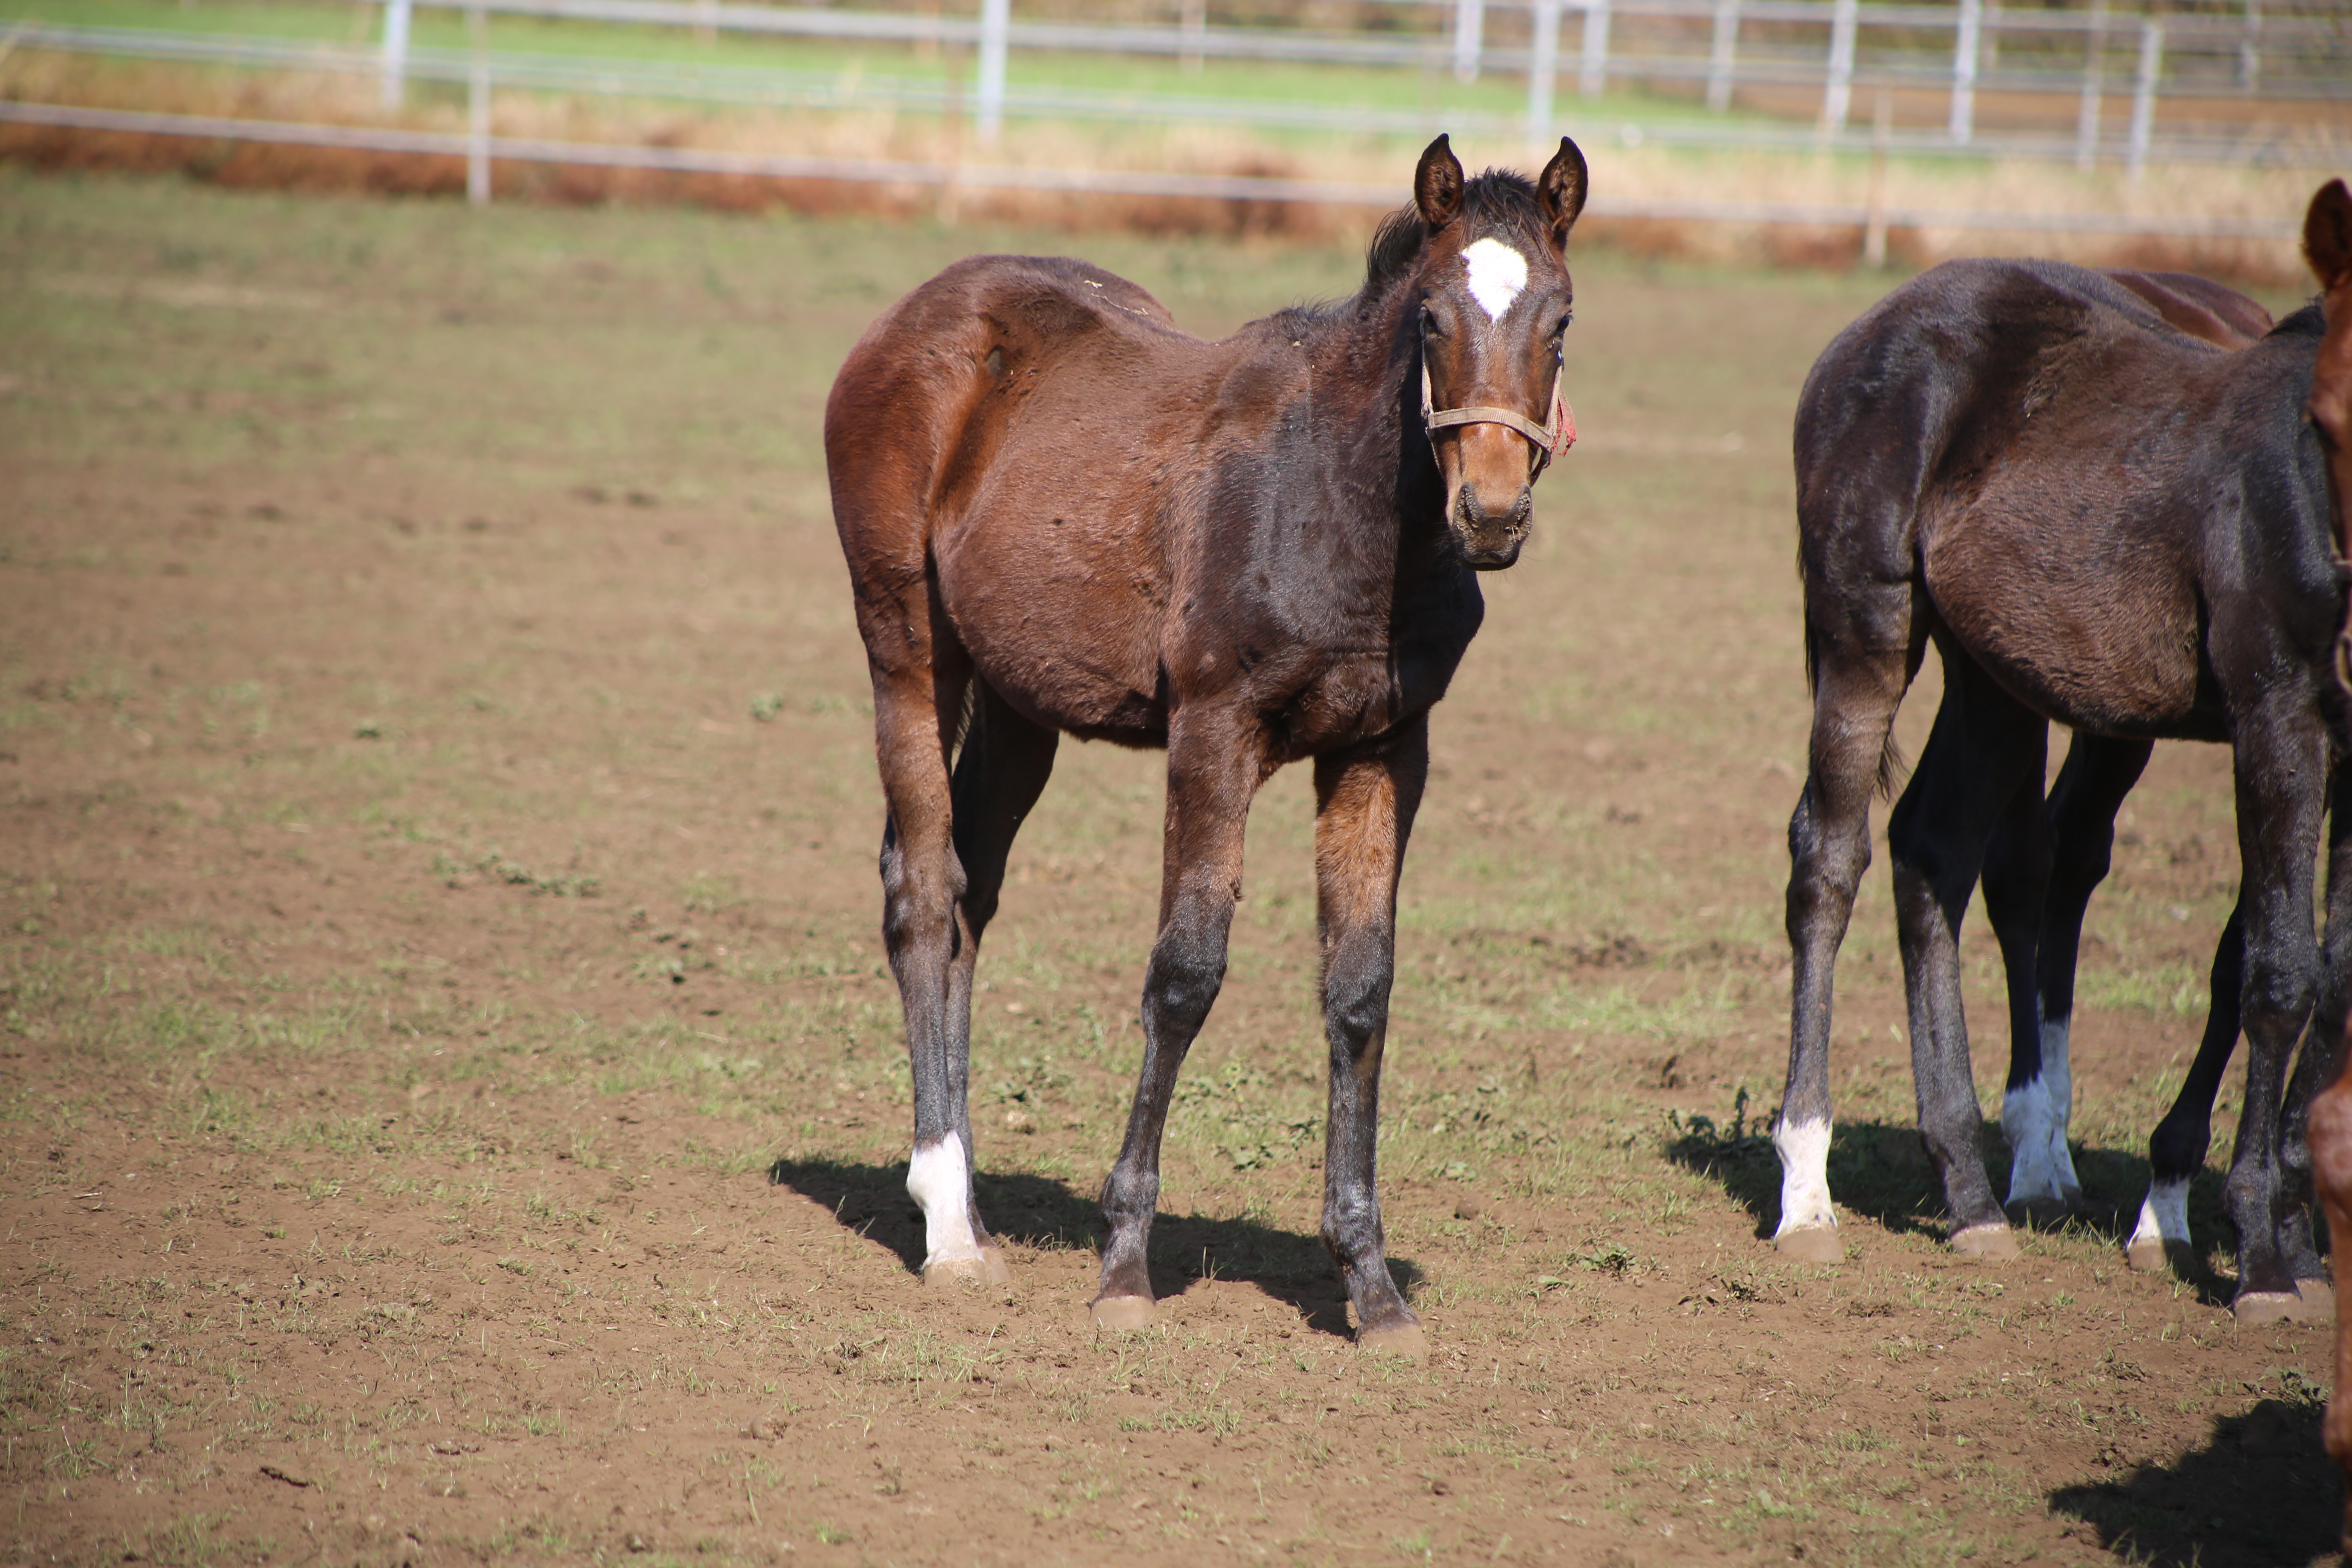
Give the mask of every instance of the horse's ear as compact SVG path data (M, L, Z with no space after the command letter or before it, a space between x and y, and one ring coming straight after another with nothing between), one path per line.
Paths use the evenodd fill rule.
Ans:
M2305 254L2323 290L2332 290L2352 275L2352 196L2340 178L2330 181L2316 192L2308 209L2304 235Z
M1416 172L1414 186L1415 204L1423 222L1432 231L1444 228L1459 216L1462 206L1465 176L1460 163L1451 151L1448 135L1442 133L1423 152Z
M1538 182L1538 205L1559 243L1563 246L1585 204L1588 187L1588 171L1584 157L1571 138L1563 135L1559 151L1546 167Z

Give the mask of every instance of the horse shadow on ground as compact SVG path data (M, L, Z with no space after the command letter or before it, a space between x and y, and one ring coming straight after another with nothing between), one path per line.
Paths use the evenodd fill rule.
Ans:
M1895 1234L1920 1234L1941 1239L1948 1226L1941 1192L1916 1126L1874 1121L1834 1122L1826 1171L1838 1205ZM1727 1123L1701 1115L1677 1116L1664 1149L1668 1160L1715 1182L1755 1219L1757 1237L1769 1239L1778 1223L1781 1173L1767 1116L1751 1117L1743 1089ZM2083 1206L2054 1226L2094 1237L2119 1249L2134 1227L2149 1183L2149 1163L2141 1153L2076 1143L2073 1155L2084 1194ZM2227 1306L2235 1283L2217 1268L2217 1244L2231 1234L2222 1201L2223 1175L2208 1168L2191 1181L2189 1207L2192 1234L2205 1240L2188 1280L2207 1305ZM1997 1121L1981 1127L1988 1173L1996 1193L2006 1191L2011 1155Z
M2266 1398L2244 1415L2216 1417L2210 1438L2170 1466L2150 1463L2115 1471L2106 1481L2056 1489L2048 1494L2053 1513L2082 1521L2095 1532L2100 1544L2127 1563L2156 1568L2264 1568L2334 1558L2341 1518L2340 1476L2321 1447L2323 1406L2314 1395L2291 1402Z
M1294 1232L1250 1220L1161 1214L1154 1219L1148 1259L1155 1298L1176 1297L1202 1278L1246 1283L1296 1309L1312 1330L1349 1338L1347 1300L1333 1261L1318 1236ZM832 1210L837 1222L896 1255L910 1272L920 1270L926 1249L922 1215L905 1190L905 1167L824 1159L779 1160L766 1173L771 1184L785 1186ZM1100 1252L1105 1227L1097 1196L1053 1178L1033 1174L981 1173L974 1181L983 1218L1001 1237L1037 1250ZM1391 1257L1389 1268L1410 1300L1424 1278L1412 1260Z

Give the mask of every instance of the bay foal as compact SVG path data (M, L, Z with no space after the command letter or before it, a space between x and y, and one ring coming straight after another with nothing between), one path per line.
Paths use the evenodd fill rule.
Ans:
M1250 801L1276 767L1313 760L1321 984L1330 1068L1323 1231L1355 1310L1359 1342L1413 1352L1423 1331L1388 1272L1374 1169L1398 875L1427 771L1427 711L1444 691L1484 614L1475 573L1510 566L1528 532L1533 480L1570 434L1558 381L1572 294L1563 247L1586 197L1586 164L1568 139L1536 182L1492 172L1470 181L1441 135L1419 160L1412 204L1381 226L1359 294L1331 306L1286 310L1213 343L1185 335L1141 289L1080 261L989 256L954 265L886 311L847 357L827 404L825 439L834 504L871 670L884 795L884 937L905 1010L916 1110L908 1187L926 1215L926 1279L1005 1276L975 1201L967 1083L972 973L1015 832L1045 785L1060 732L1168 752L1160 918L1142 994L1143 1061L1123 1147L1102 1191L1109 1231L1093 1315L1107 1326L1148 1322L1153 1304L1146 1258L1164 1122L1180 1066L1222 984Z
M2048 722L2125 742L2182 737L2232 744L2245 901L2240 1012L2249 1044L2249 1093L2227 1198L2240 1237L2242 1320L2294 1313L2301 1305L2280 1213L2284 1070L2322 984L2340 997L2344 953L2321 954L2314 931L2313 867L2345 714L2330 657L2344 614L2325 462L2305 413L2324 333L2317 310L2300 312L2253 345L2231 352L2174 329L2136 291L2095 272L2049 262L1950 262L1895 290L1835 340L1807 378L1796 428L1801 555L1815 702L1809 775L1791 825L1792 1059L1776 1139L1785 1169L1778 1246L1802 1258L1839 1254L1824 1163L1831 1133L1827 1061L1834 958L1868 855L1867 800L1891 769L1889 726L1931 640L1943 657L1947 698L1889 832L1922 1137L1943 1188L1957 1252L2011 1256L2017 1245L1986 1177L1958 990L1958 929L1998 825L2029 837L2040 811ZM2331 879L2331 903L2352 900L2350 876ZM2330 852L2344 841L2346 813L2336 812Z

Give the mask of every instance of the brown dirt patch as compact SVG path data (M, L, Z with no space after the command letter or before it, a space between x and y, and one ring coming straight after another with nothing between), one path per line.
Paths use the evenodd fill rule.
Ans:
M2336 1492L2315 1437L2325 1335L2231 1326L2215 1191L2197 1189L2206 1273L2181 1285L2121 1268L2146 1136L2193 1047L2204 962L2235 883L2226 763L2211 751L2162 753L2090 922L2076 1124L2094 1214L1996 1268L1947 1256L1914 1135L1884 879L1874 880L1847 950L1836 1068L1847 1262L1788 1268L1760 1237L1774 1188L1756 1116L1780 1081L1782 835L1804 729L1783 442L1796 380L1872 284L1587 262L1570 374L1586 440L1547 483L1539 548L1492 587L1488 628L1436 723L1438 772L1408 875L1383 1155L1392 1252L1436 1345L1419 1367L1357 1356L1315 1231L1320 1108L1306 781L1278 777L1259 807L1231 982L1184 1079L1154 1252L1164 1323L1135 1337L1091 1332L1092 1199L1124 1114L1158 858L1157 759L1072 746L1024 843L983 971L974 1079L986 1212L1018 1242L1013 1291L925 1290L904 1189L905 1068L875 930L877 803L859 658L826 515L815 418L835 363L873 310L954 256L1036 236L719 216L323 201L6 174L0 247L0 1427L16 1561L1331 1561L2291 1563L2329 1550ZM1349 253L1106 238L1089 248L1206 331L1352 279ZM1989 952L1969 950L1979 1019L1998 1018ZM2000 1041L1986 1039L1978 1077L1994 1104ZM1916 752L1933 682L1905 718Z

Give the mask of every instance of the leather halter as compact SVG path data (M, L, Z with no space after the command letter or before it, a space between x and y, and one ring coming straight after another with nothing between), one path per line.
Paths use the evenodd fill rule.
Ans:
M1476 424L1497 424L1517 432L1536 447L1538 455L1530 482L1540 475L1555 457L1574 444L1576 432L1572 413L1560 390L1559 376L1557 373L1547 426L1540 426L1512 410L1495 405L1474 405L1444 410L1435 410L1425 348L1421 356L1421 408L1425 429L1434 448L1435 433L1442 428Z

